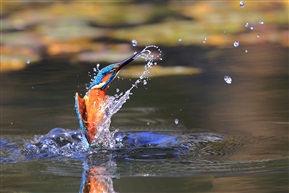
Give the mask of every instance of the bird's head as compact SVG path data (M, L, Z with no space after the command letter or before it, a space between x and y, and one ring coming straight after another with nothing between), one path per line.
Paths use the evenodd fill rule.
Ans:
M106 90L111 82L112 82L119 72L121 68L122 68L132 61L138 57L141 52L138 52L136 53L122 61L118 63L111 64L101 69L90 84L88 91L95 88L98 89L102 90Z

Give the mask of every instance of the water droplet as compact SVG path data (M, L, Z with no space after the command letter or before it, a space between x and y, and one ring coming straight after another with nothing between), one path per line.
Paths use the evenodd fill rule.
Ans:
M260 38L260 36L261 35L257 34L257 38Z
M235 41L234 43L234 47L238 47L239 45L239 41Z
M249 27L249 23L246 23L245 26L247 29Z
M253 30L255 28L252 26L251 25L250 30Z
M178 42L182 42L182 39L180 38L179 37Z
M206 36L203 41L202 40L203 44L206 44L206 39L207 41Z
M177 117L174 121L174 122L176 125L179 124L179 121Z
M260 19L259 22L259 24L263 25L264 23L262 19Z
M118 93L120 91L117 87L116 92Z
M248 50L245 50L245 53L248 53Z
M240 1L240 4L239 4L241 8L244 8L245 4L244 1Z
M225 77L224 75L224 80L227 84L231 84L232 82L232 78L230 76L226 75Z
M11 125L13 125L13 122L11 122Z
M143 80L143 85L146 85L147 84L147 80Z
M31 61L28 59L26 60L26 64L30 64Z
M132 45L133 46L137 46L137 42L138 44L137 40L134 39L131 41Z
M150 125L150 122L147 122L147 125Z

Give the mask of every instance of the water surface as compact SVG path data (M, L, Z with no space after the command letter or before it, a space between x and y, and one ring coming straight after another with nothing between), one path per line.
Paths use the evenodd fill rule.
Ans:
M242 48L206 49L198 47L183 46L171 48L163 48L163 60L160 64L172 66L177 65L200 67L204 72L197 75L154 77L145 85L133 90L133 94L129 100L113 118L111 128L125 133L151 131L177 136L181 134L192 140L190 149L169 149L150 147L129 150L97 151L83 157L58 156L54 158L24 157L10 157L19 154L25 143L33 139L35 135L44 135L56 127L77 130L78 126L74 108L74 93L78 91L85 92L85 83L89 83L88 71L92 72L93 66L86 64L69 64L62 60L45 60L38 64L32 64L22 71L1 74L2 113L1 124L1 158L7 158L1 168L2 192L78 192L87 179L93 178L97 181L105 182L112 192L165 192L288 192L288 60L287 49L275 44L265 44L256 46L247 46L248 54ZM110 86L109 94L114 95L117 88L123 91L129 89L134 80L124 79L116 79ZM232 84L227 84L223 79L228 74L232 79ZM219 140L206 140L217 136ZM175 124L176 117L180 122Z

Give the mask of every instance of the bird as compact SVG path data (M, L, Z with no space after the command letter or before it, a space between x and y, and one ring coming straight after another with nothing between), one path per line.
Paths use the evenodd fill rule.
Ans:
M139 57L142 52L135 52L134 54L120 62L111 64L105 67L98 71L97 75L95 76L93 80L90 84L86 93L84 97L80 97L77 91L75 97L75 107L78 120L85 142L88 146L91 144L94 138L98 131L98 127L101 123L104 117L105 111L102 107L104 107L106 102L107 97L106 92L110 84L118 74L121 69L128 64L134 60Z

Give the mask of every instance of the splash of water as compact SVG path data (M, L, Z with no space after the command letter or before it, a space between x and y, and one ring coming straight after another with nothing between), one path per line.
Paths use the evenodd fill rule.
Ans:
M21 150L21 154L27 157L32 159L45 158L49 158L62 156L67 157L79 158L83 156L83 153L87 151L83 142L82 135L80 130L73 130L58 128L53 128L48 134L39 136L34 136L34 139L29 142L25 143L23 148Z
M124 103L129 99L133 89L137 88L138 84L142 83L146 85L148 81L148 75L152 67L157 64L155 60L160 58L161 54L161 50L157 46L153 45L149 45L144 48L136 57L144 59L147 62L144 68L143 72L140 76L132 85L128 90L123 93L117 94L113 96L110 96L106 99L105 104L100 110L104 112L104 116L102 121L97 129L98 131L93 140L91 146L94 150L95 148L99 149L104 148L104 149L111 148L115 147L116 142L114 138L115 133L119 130L111 131L110 132L111 117L119 111ZM157 49L157 53L153 52Z
M80 130L73 130L58 128L54 128L47 135L34 136L34 139L26 142L22 148L17 147L10 148L9 142L7 146L14 151L5 155L1 162L5 162L10 163L14 160L22 160L21 156L23 155L27 158L35 159L42 158L49 158L62 156L66 157L81 158L87 153L91 153L100 149L110 149L115 147L119 147L119 141L116 142L115 137L116 130L111 132L109 129L111 121L111 117L120 110L123 104L129 99L133 89L142 82L146 84L148 80L147 76L152 66L158 64L154 61L161 57L161 50L156 46L152 45L144 48L137 57L145 60L146 62L145 69L142 74L132 85L126 92L113 96L108 96L105 103L100 110L105 112L104 117L98 129L98 133L93 140L89 152L87 148ZM94 70L95 73L99 71L99 63ZM157 54L156 56L152 49L157 49ZM6 142L2 141L5 145ZM119 90L115 92L119 93ZM6 150L2 151L6 153Z

